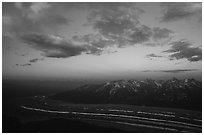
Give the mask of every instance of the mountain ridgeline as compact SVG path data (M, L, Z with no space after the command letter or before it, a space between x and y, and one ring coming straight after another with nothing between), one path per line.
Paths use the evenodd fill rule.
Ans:
M144 106L168 107L177 108L189 109L194 110L202 110L202 83L193 79L189 79L179 80L175 78L169 80L161 80L157 81L155 80L147 79L143 81L134 80L130 80L126 81L122 80L114 81L101 84L85 85L81 87L74 89L70 91L59 93L51 97L56 100L59 100L74 103L78 103L101 104L124 104Z

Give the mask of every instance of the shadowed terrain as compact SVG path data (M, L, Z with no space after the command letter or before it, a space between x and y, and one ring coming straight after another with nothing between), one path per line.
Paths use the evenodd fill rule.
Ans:
M201 132L202 123L201 106L201 83L193 79L178 80L174 78L170 80L164 81L147 80L141 81L132 80L126 81L121 80L99 84L87 85L63 92L60 92L55 94L44 91L43 93L36 91L26 94L23 90L16 94L3 98L3 133L11 132L36 133L36 132L47 133L58 132L63 133L70 132L81 133L124 132L148 132L152 133L165 132L171 132L175 133L180 132ZM16 88L20 88L18 84ZM4 82L4 87L7 86Z

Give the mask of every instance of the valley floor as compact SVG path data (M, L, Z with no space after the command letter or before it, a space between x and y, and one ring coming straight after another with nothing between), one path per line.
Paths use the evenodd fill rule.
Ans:
M165 132L172 132L177 133L181 132L200 133L202 132L202 113L197 111L183 110L179 109L167 108L152 107L140 106L122 105L108 104L107 105L101 104L76 104L60 102L60 101L51 100L45 96L36 96L27 98L22 101L17 105L16 104L16 109L10 110L9 109L3 110L3 132L69 132L98 132L96 133L105 132L148 132L152 133ZM15 111L16 113L11 113Z

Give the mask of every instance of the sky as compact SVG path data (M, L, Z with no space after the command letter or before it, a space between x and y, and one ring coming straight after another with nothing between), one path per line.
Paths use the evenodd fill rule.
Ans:
M19 2L13 3L2 2L2 70L3 78L28 79L114 79L143 79L147 78L158 79L166 79L174 77L181 78L193 78L202 80L202 3L178 3L160 3L156 2L136 3L102 3L98 2L94 3L82 3L78 2L74 3L67 2L51 3L25 3Z

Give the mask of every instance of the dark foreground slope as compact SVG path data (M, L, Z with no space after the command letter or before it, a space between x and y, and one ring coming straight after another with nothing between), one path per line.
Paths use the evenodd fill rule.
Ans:
M131 105L113 104L72 104L55 100L50 99L49 96L34 96L32 97L25 98L20 101L16 100L12 104L8 104L7 103L8 107L3 109L3 122L2 120L3 129L2 127L4 133L10 133L15 132L20 133L24 132L33 133L40 132L44 133L45 132L49 133L58 132L62 133L65 132L73 132L77 133L82 132L95 132L99 133L108 132L149 132L151 133L166 132L164 133L171 132L177 133L182 132L188 132L192 133L201 132L202 128L202 113L198 111L194 111L178 109L171 108L135 106Z
M118 104L127 104L134 105L149 106L170 107L181 108L195 110L202 110L202 86L201 82L191 79L179 80L175 78L171 80L163 81L147 80L141 81L131 80L125 81L121 80L117 81L109 82L102 84L86 85L73 90L57 94L52 97L51 98L68 102L77 103L88 103L92 104L94 103L105 104L109 103Z
M118 129L111 128L99 126L92 124L86 123L79 120L73 119L72 120L63 118L53 118L48 120L36 121L26 123L22 123L20 120L20 119L13 117L3 116L3 133L94 133L98 132L102 133L111 132L121 132L119 133L125 132L125 131Z
M49 101L49 98L42 101L47 103L46 105L28 104L24 104L27 106L20 106L18 109L21 114L19 118L15 117L7 116L7 114L3 115L3 132L30 132L28 133L45 132L49 133L56 132L73 132L77 133L82 132L95 132L99 133L110 132L148 132L153 133L166 132L176 133L185 132L194 133L201 132L202 128L202 116L201 112L185 110L169 108L147 107L129 106L125 105L97 104L76 104L58 103L54 103L54 101Z

